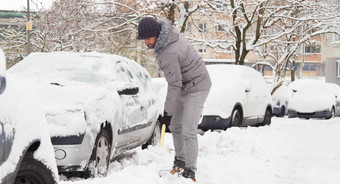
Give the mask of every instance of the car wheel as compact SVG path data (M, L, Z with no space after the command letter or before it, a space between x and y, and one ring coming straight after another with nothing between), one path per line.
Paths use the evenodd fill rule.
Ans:
M151 137L146 143L142 145L142 149L146 149L149 145L154 146L158 145L160 141L161 135L161 128L160 123L161 122L157 121L153 133Z
M266 109L266 110L263 122L260 124L263 126L272 124L271 123L272 114L271 111L268 109Z
M326 119L330 119L335 117L335 111L334 107L332 107L331 114L332 115L328 118Z
M50 169L48 169L46 165L41 162L41 161L34 159L33 154L33 152L28 152L24 157L19 167L17 175L15 179L15 184L33 184L31 183L37 184L56 183L56 182Z
M280 109L280 112L279 117L284 117L285 113L285 107L283 105Z
M234 126L241 126L242 124L241 114L239 110L240 109L234 109L232 113L231 120L231 125Z
M91 155L87 170L85 172L85 178L90 177L102 176L106 176L108 169L110 159L111 145L109 136L106 130L102 128L100 132L98 134L95 143L94 148Z

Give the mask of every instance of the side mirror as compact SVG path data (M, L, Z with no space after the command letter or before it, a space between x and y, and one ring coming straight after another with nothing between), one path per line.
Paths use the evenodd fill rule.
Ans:
M138 94L139 90L139 88L137 87L133 87L129 88L126 88L118 91L118 94L121 95L134 95Z
M245 80L245 92L250 92L251 90L251 85L248 79L246 82Z

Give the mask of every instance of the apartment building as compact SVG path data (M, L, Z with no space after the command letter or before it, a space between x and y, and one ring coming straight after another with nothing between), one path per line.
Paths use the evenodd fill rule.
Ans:
M194 45L206 63L211 64L220 63L227 64L231 64L235 62L235 54L233 50L229 45L234 43L228 42L227 38L228 36L225 30L230 24L231 18L226 12L230 12L229 15L231 15L231 11L229 1L223 1L226 3L219 4L217 8L223 9L224 13L220 13L217 11L205 11L204 14L198 13L193 14L191 19L188 20L187 25L187 29L185 33L187 37ZM312 41L301 45L299 48L298 52L303 54L300 56L295 58L295 77L310 78L325 77L325 65L327 58L332 57L336 52L339 46L329 39L327 39L328 35L321 35L312 37ZM245 65L250 66L261 60L273 64L275 63L269 58L265 59L261 58L259 54L252 49L248 54L245 60ZM259 51L269 50L273 53L277 52L277 49L275 45L267 44L257 48ZM268 76L272 76L272 69L269 67L265 67L264 74ZM209 42L205 42L204 40L215 40L215 43ZM214 47L218 43L223 47ZM286 72L286 76L290 76L290 72ZM195 37L195 39L190 39L191 37ZM340 67L338 76L340 76ZM336 39L340 39L337 36Z

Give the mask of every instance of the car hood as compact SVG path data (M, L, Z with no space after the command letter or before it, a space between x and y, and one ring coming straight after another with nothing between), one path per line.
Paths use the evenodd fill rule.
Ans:
M75 135L84 133L86 128L98 121L97 118L106 119L109 117L100 117L105 114L106 115L110 113L106 112L94 112L102 108L102 104L108 97L107 88L99 86L66 82L61 82L41 81L38 87L49 126L51 136L60 136ZM111 99L115 95L112 91Z

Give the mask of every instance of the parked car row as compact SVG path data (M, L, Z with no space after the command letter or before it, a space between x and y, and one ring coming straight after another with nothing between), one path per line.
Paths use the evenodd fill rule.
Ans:
M5 59L0 49L0 123L1 127L0 144L0 183L11 183L18 181L25 183L58 183L58 172L67 175L79 174L84 177L103 176L107 174L110 161L117 155L127 150L140 146L145 149L150 145L157 145L160 139L160 125L159 118L163 113L167 84L165 79L151 79L147 71L137 63L121 56L95 53L75 53L69 52L33 53L7 71L7 77L5 73ZM262 126L271 124L272 113L283 117L287 112L289 117L322 117L329 118L340 115L340 89L338 85L319 82L313 82L309 85L294 82L288 86L281 86L278 91L271 97L270 90L261 73L249 67L236 65L207 65L213 84L203 110L201 119L198 125L198 129L204 131L218 129L226 129L232 126Z

